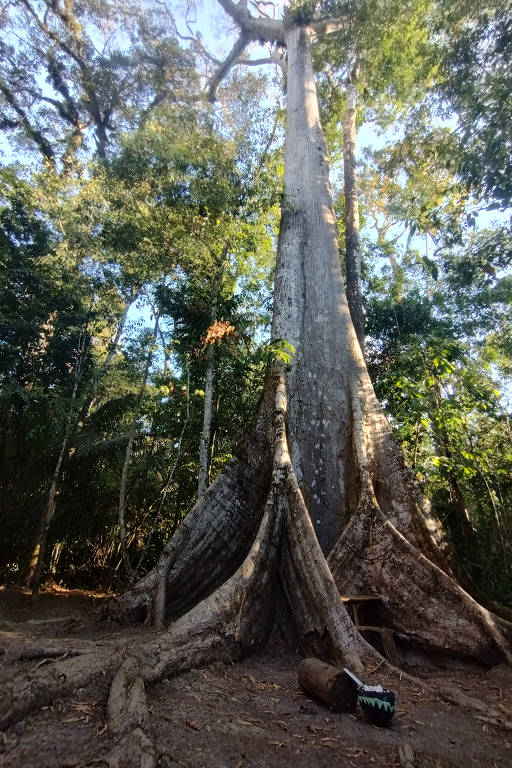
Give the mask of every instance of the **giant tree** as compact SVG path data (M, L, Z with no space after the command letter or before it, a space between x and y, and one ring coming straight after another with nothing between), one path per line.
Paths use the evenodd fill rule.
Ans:
M327 152L319 119L311 54L311 40L344 27L344 14L316 15L304 4L289 7L283 21L252 17L243 1L237 4L222 0L221 5L241 29L239 39L218 74L219 79L236 62L248 41L264 39L286 47L288 112L285 184L275 281L273 339L290 343L296 352L289 364L270 373L256 426L242 453L193 510L175 538L168 545L154 571L119 603L125 611L143 608L151 612L157 624L187 610L217 587L231 593L230 608L235 611L235 594L244 593L244 611L262 610L256 590L248 591L243 579L251 561L251 581L261 567L268 590L272 581L268 549L283 537L281 546L280 581L300 636L310 642L329 639L342 655L353 656L362 645L337 601L331 599L337 584L340 589L380 589L389 596L396 626L439 645L479 655L487 630L483 628L481 608L452 581L451 554L440 526L428 511L394 443L374 395L356 340L343 290L328 176ZM444 603L444 624L429 628L428 612L412 596L414 570L425 587L439 576L444 588L436 600ZM392 569L384 556L377 585L374 579L373 557L367 551L369 539L396 552ZM450 637L449 626L463 612L473 617L456 639ZM216 593L188 613L188 621L217 605ZM209 573L190 578L190 564L197 557L208 563ZM254 625L264 634L266 622L262 616L238 641L255 642ZM216 534L203 535L214 518ZM256 529L258 543L247 553ZM508 654L506 640L501 640L502 651ZM245 525L239 525L242 506Z
M453 579L455 561L440 525L430 512L394 442L371 385L351 321L343 286L328 173L327 151L319 117L310 47L316 38L342 28L347 19L335 4L290 4L282 21L251 15L246 1L218 0L240 30L239 37L217 77L224 75L250 41L266 40L287 49L287 133L282 210L275 281L272 335L276 351L285 342L294 348L294 356L275 355L254 427L238 455L203 495L164 550L155 568L131 591L120 597L113 607L121 617L151 620L159 627L173 620L168 630L149 637L115 676L109 703L110 714L126 712L126 695L140 702L140 676L148 682L175 671L219 658L236 659L263 645L278 615L283 630L292 629L295 642L302 650L336 658L359 670L375 653L354 627L339 597L339 591L385 594L394 630L418 643L488 661L511 658L512 626L480 606ZM37 671L29 680L11 681L0 721L8 724L35 705L84 682L99 671L120 667L115 645L104 646L111 651L58 663L60 674ZM132 752L148 743L143 726L127 734ZM332 7L334 15L323 14L321 9Z

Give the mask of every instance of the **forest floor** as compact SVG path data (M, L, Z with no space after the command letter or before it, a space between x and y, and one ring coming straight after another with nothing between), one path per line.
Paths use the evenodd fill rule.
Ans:
M509 768L512 763L512 733L485 722L485 716L461 706L448 704L433 692L425 694L405 680L392 683L397 695L397 712L390 728L380 729L370 724L359 710L354 714L337 714L307 696L298 688L296 667L300 659L275 643L271 651L232 665L218 663L157 684L147 691L152 737L157 750L159 766L190 768L276 768L289 763L295 768L329 768L334 766L419 768L484 766ZM77 768L108 764L102 759L112 747L105 720L106 685L100 681L26 718L0 735L0 764L5 768ZM60 647L85 639L99 643L101 638L124 630L105 626L94 611L102 597L83 591L48 590L34 604L27 592L0 588L0 677L6 679L54 659L8 662L1 648L14 636L28 647L36 642L58 642ZM406 667L408 672L423 679L426 691L434 691L438 681L492 706L501 705L512 708L512 667L500 666L489 670L444 660L427 663L424 658L419 665ZM387 678L376 670L370 682L386 684Z

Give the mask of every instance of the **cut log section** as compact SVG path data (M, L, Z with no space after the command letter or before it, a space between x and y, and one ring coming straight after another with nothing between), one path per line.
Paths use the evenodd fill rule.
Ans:
M339 669L314 658L306 658L298 666L298 678L299 686L307 693L337 712L354 712L357 704L357 689L347 677L344 672Z

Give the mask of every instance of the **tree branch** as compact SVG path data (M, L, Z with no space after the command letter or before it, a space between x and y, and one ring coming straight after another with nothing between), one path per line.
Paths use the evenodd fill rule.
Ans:
M166 14L171 24L174 34L180 39L186 42L190 42L194 51L206 59L218 66L219 62L206 48L199 37L192 33L191 35L185 35L180 32L174 15L164 0L156 0L157 3L164 8Z
M236 4L230 0L217 0L225 12L235 20L240 27L244 27L251 17L248 11L246 1L245 3L240 1Z
M259 66L267 64L278 64L278 62L271 57L265 57L267 58L255 59L251 59L241 58L234 62L235 65L255 66Z
M50 3L46 0L47 10L42 21L28 0L20 0L43 34L70 57L78 66L82 75L81 84L88 98L89 104L89 112L94 121L97 138L98 155L104 158L106 146L108 142L105 121L102 115L97 93L93 85L94 80L92 76L90 67L83 57L81 52L84 47L84 42L77 32L80 26L76 24L71 16L58 7L56 3ZM47 25L47 13L51 10L61 21L70 35L76 47L76 51Z
M260 15L268 19L272 18L269 13L268 13L260 7L264 5L265 5L273 7L273 3L267 2L258 2L258 0L251 0L250 4L260 13Z
M55 89L64 99L66 105L65 112L69 121L74 125L78 125L79 121L79 110L72 97L68 86L63 77L64 65L56 60L51 54L48 58L48 71L52 85Z
M230 0L217 0L225 12L237 23L240 28L242 33L246 35L247 40L262 40L270 42L284 42L284 26L282 22L264 18L257 18L251 15L247 7L247 0L240 0L236 4Z
M211 101L215 100L221 82L231 67L236 63L247 63L251 60L238 60L249 41L260 40L271 42L284 42L284 27L282 22L264 18L254 18L249 12L247 6L247 0L239 0L238 4L230 0L217 0L223 9L237 24L240 28L240 35L232 50L211 79L208 91L208 96ZM281 65L279 61L271 61ZM269 63L265 59L262 63Z
M284 74L286 73L286 58L283 52L282 57L275 49L268 57L258 58L259 59L239 58L233 65L258 66L273 64L279 66Z
M27 135L35 142L44 158L50 162L54 167L55 163L55 158L53 150L49 142L41 132L31 124L24 109L18 103L6 83L0 80L0 92L8 104L18 116L18 124L25 129ZM14 128L13 122L6 118L2 123L2 128Z
M344 17L325 17L314 20L307 25L313 30L315 36L326 35L345 30L348 25L348 20Z
M242 31L233 48L212 78L209 85L208 93L208 97L212 102L216 100L219 87L222 80L243 52L247 44L248 39Z

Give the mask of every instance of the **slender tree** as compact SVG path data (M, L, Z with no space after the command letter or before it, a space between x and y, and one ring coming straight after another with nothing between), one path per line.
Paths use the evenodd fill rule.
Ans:
M364 355L365 331L365 320L361 289L361 249L358 194L356 171L357 102L358 97L357 84L358 65L355 60L346 81L346 102L343 126L343 156L344 178L345 222L346 277L346 288L347 298L355 331Z
M132 456L137 424L139 418L141 403L146 391L147 383L159 330L160 312L156 309L153 330L145 358L142 378L136 400L130 427L121 476L119 491L118 514L119 533L121 546L121 551L126 574L131 582L134 578L134 572L129 555L126 520L125 515L128 477L128 473Z

